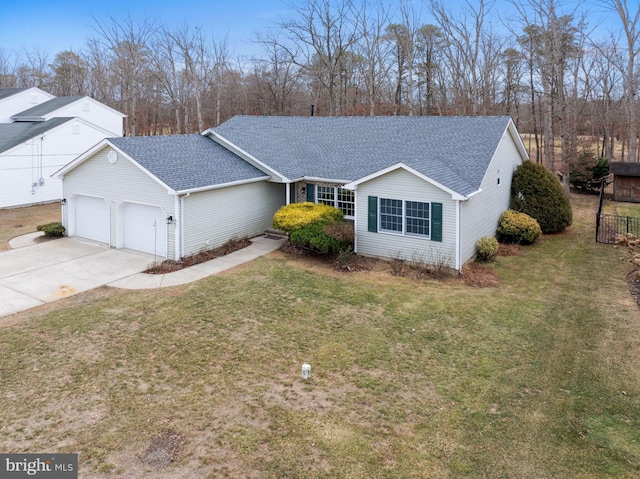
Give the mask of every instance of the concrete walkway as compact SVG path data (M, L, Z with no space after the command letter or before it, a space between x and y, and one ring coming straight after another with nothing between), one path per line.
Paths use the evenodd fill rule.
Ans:
M284 239L266 236L251 238L251 245L247 247L224 256L177 271L164 274L150 274L138 273L108 284L111 286L126 289L143 289L167 287L189 283L232 268L255 259L278 249L284 241Z
M167 274L146 274L140 273L152 263L153 257L147 254L123 249L110 248L105 245L74 238L65 238L37 243L33 242L42 233L33 233L12 239L9 243L13 249L0 253L0 317L28 309L104 285L126 289L148 289L174 286L192 282L226 270L250 261L279 248L285 239L264 236L251 239L251 245L233 253L187 268Z

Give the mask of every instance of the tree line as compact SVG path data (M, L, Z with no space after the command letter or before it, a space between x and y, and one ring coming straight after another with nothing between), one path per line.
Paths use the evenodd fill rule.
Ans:
M568 180L569 164L585 152L595 157L639 162L638 133L638 91L640 71L636 61L640 52L640 7L636 0L594 0L590 11L555 0L508 0L512 14L503 17L496 0L467 0L454 5L444 0L425 0L421 3L404 0L301 0L290 6L293 14L254 36L261 53L250 57L234 54L226 39L206 35L201 27L171 27L129 17L94 19L94 33L80 49L59 52L51 59L38 48L13 57L0 48L0 87L39 87L58 96L88 95L127 114L125 135L151 135L198 132L238 114L265 115L310 115L312 107L315 115L510 115L524 135L533 159ZM592 20L610 12L616 25L601 26Z

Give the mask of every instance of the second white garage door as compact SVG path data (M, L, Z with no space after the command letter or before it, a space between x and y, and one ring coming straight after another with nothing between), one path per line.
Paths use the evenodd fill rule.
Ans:
M166 217L163 211L159 207L132 203L125 203L122 207L123 247L130 249L140 251L163 257L167 257L167 230Z

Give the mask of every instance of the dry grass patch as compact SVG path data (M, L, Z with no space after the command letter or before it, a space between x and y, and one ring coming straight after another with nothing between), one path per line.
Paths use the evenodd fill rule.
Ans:
M13 238L24 234L36 232L38 225L61 220L61 208L59 203L51 203L49 204L7 209L0 209L0 251L9 249L8 241Z
M465 264L463 267L461 276L464 283L469 286L482 288L489 287L494 287L498 286L500 280L494 269L486 265L474 262Z
M640 459L640 387L635 379L640 376L638 315L624 278L628 268L613 248L593 243L590 227L579 218L576 236L550 236L531 246L520 256L500 256L488 266L502 279L494 288L472 288L459 281L420 281L391 275L386 265L344 275L329 264L282 253L262 257L233 272L172 289L127 292L107 287L69 298L45 309L21 313L0 331L2 358L0 365L0 449L7 451L45 451L78 452L83 476L95 478L138 477L361 478L476 477L636 478ZM301 380L301 364L312 364L311 380ZM151 466L151 457L171 458L160 467Z

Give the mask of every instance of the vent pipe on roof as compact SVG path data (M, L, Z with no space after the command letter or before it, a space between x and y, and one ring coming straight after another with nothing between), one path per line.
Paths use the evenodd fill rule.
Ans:
M311 104L310 116L314 117L315 108L315 104Z

